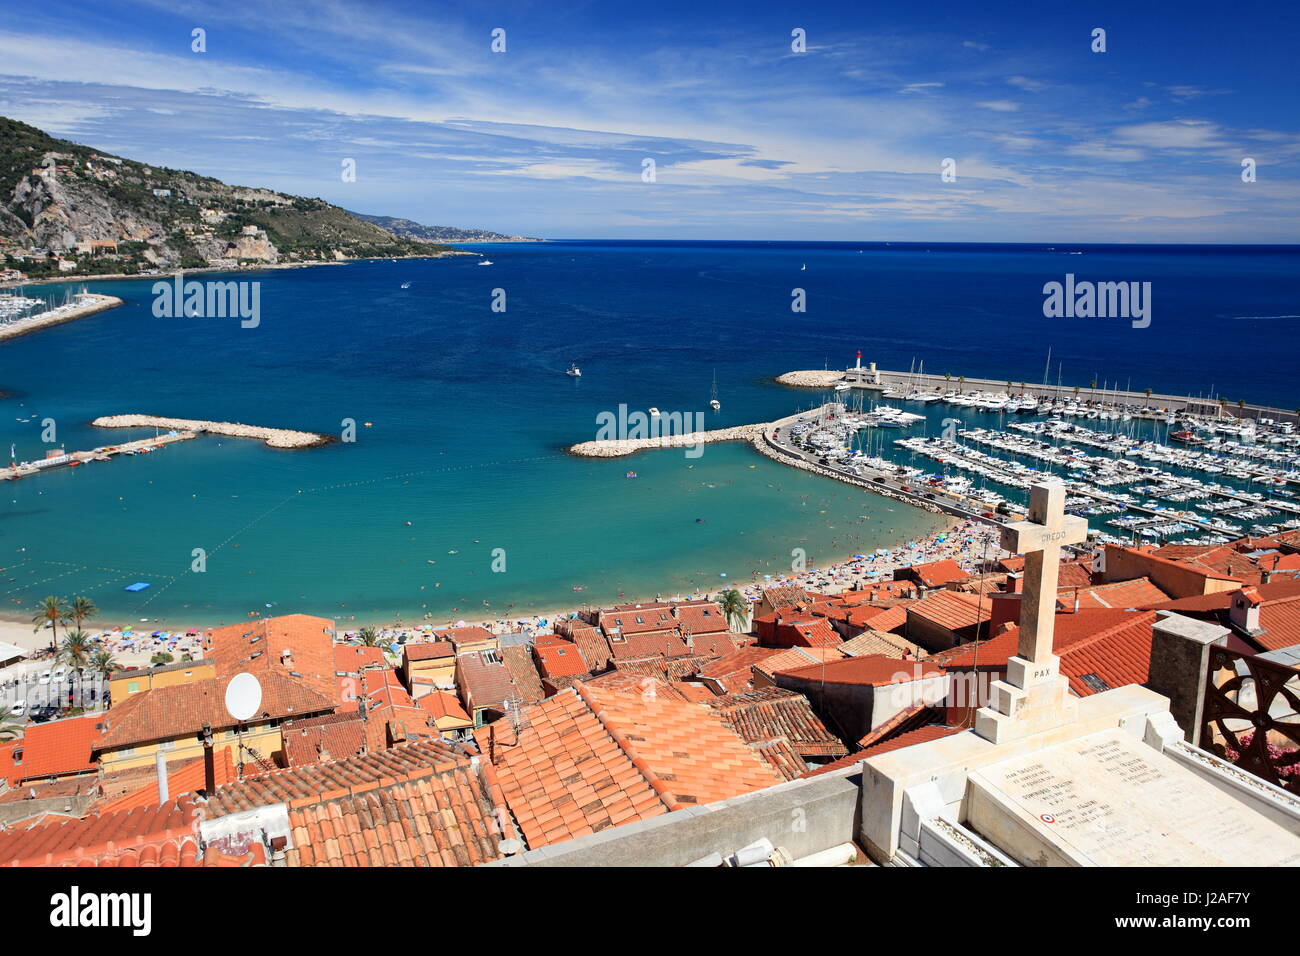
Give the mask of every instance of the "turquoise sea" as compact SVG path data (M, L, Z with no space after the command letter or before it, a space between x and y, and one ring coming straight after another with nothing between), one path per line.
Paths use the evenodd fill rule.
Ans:
M89 289L123 297L125 306L0 345L1 435L21 460L43 457L42 421L54 419L59 445L75 451L152 433L92 429L96 416L134 412L338 432L346 418L357 422L357 441L290 453L245 440L205 437L141 455L6 483L0 505L0 612L21 614L45 594L90 595L109 620L159 619L174 624L229 622L250 613L306 611L357 621L478 619L514 609L551 608L691 591L790 568L792 548L805 548L811 565L925 534L936 518L841 484L775 465L740 443L709 446L699 459L669 450L604 461L573 459L563 449L596 436L598 415L620 407L701 413L711 428L787 415L819 396L772 383L783 370L849 365L856 350L888 369L924 360L926 372L1040 382L1049 346L1067 385L1102 381L1177 393L1214 393L1292 408L1300 404L1295 384L1300 326L1300 252L1296 248L955 246L789 243L556 242L468 247L491 257L371 262L220 277L261 282L261 322L247 330L234 318L156 318L151 280L90 282ZM1145 330L1121 320L1043 318L1041 286L1069 272L1083 279L1152 281L1153 321ZM807 312L790 311L794 288L807 290ZM206 553L206 571L192 572L194 548ZM707 408L715 373L722 411ZM496 289L505 291L506 312L490 310ZM137 594L122 590L138 580L152 585Z

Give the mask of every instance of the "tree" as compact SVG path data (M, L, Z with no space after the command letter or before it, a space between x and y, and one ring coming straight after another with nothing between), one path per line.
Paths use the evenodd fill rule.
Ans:
M151 666L164 666L173 663L175 659L173 655L167 652L160 651L152 655L150 662Z
M68 664L75 669L80 670L87 666L91 652L88 636L81 629L76 629L69 632L65 637L56 655L56 661Z
M107 678L120 669L118 664L109 651L98 651L90 656L89 667L92 672Z
M379 642L379 638L375 628L368 626L360 629L358 636L360 642L363 646L370 647L378 646Z
M6 713L0 713L0 740L10 740L19 737L23 731L22 724L12 716Z
M57 628L59 624L65 622L68 616L68 609L66 603L59 597L52 595L46 597L37 607L32 619L35 630L39 631L48 622L52 628L51 651L57 650Z
M732 630L736 630L737 626L743 626L745 617L750 610L749 603L740 592L734 589L730 589L721 593L718 602L727 621Z
M69 618L75 623L77 628L81 628L84 622L98 615L98 609L91 599L84 597L74 597L69 607L68 614Z

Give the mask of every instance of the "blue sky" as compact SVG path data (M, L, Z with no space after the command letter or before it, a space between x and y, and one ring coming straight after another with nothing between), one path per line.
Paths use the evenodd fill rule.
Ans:
M1296 4L991 2L977 4L871 3L444 3L115 0L28 5L0 0L0 113L111 152L244 184L321 197L354 210L545 237L991 241L1300 242L1300 109L1296 109L1300 16ZM1257 161L1257 182L1241 182L1242 157ZM342 159L356 159L357 182L340 181ZM490 52L492 29L506 30L506 53ZM1089 50L1095 27L1107 30L1105 54ZM207 33L207 53L190 51L195 26ZM806 30L807 53L790 50L794 28ZM941 182L940 163L955 158L957 181ZM656 160L656 183L642 183L643 159Z

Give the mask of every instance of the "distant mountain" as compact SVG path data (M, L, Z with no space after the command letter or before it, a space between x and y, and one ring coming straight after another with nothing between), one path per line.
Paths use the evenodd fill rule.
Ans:
M137 273L171 269L320 261L352 258L445 255L459 254L447 247L402 236L317 198L306 198L263 189L229 185L195 173L152 166L52 137L30 125L0 116L0 250L7 265L35 278L53 274Z
M510 241L539 241L528 237L511 236L483 230L452 227L423 225L408 219L393 217L368 215L355 212L349 212L354 217L380 226L398 236L418 241L450 242L457 241L463 242Z

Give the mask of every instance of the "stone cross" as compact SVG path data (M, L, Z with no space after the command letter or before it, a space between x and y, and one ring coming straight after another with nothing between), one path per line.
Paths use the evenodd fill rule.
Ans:
M1053 658L1053 637L1061 547L1086 542L1088 526L1084 518L1064 515L1065 487L1058 482L1045 482L1031 487L1028 521L1017 522L1004 527L1001 538L1002 549L1026 556L1021 606L1018 657L1034 664L1047 664Z

